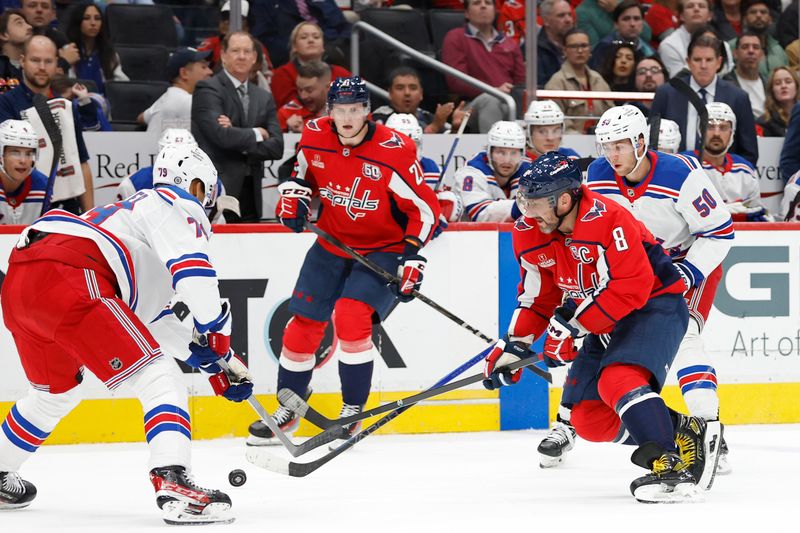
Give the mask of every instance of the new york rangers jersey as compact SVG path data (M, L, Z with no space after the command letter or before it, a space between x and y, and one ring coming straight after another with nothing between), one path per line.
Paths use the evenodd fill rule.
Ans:
M2 189L0 184L0 224L29 225L40 216L42 207L46 193L48 177L37 170L33 169L31 176L23 181L16 191L9 192Z
M700 161L704 169L726 204L741 203L748 207L763 207L761 200L759 182L757 171L749 161L736 154L726 154L722 167L717 167L708 162L701 159L697 151L686 151L682 155L694 157Z
M455 173L455 183L453 191L461 196L469 220L477 222L504 222L511 221L519 216L515 199L519 178L529 166L529 159L523 158L519 167L503 187L499 184L489 163L487 151L480 151L467 164Z
M575 160L580 159L580 155L574 150L570 148L564 147L559 147L556 151L560 154L565 156L570 159ZM526 155L531 162L536 160L538 157L534 152L530 151L526 151Z
M423 171L425 182L431 189L435 188L439 178L440 170L439 166L437 165L435 161L427 157L424 156L420 158L420 164Z
M521 280L518 291L518 306L513 315L508 332L512 339L530 342L543 333L556 307L560 305L564 294L578 305L574 315L583 328L594 334L609 333L622 318L645 305L649 299L665 293L682 294L684 284L669 258L650 232L626 210L611 200L590 191L583 185L573 233L566 235L556 231L550 234L541 233L535 221L521 217L515 224L512 234L514 250L521 269Z
M440 210L435 194L425 183L424 173L417 158L416 146L409 138L381 125L369 121L366 139L358 146L343 146L333 128L333 120L326 117L307 122L299 144L293 178L308 180L315 195L319 196L321 204L318 226L356 250L403 252L405 239L412 239L422 244L429 240L438 221ZM336 255L345 256L344 252L321 239L320 244L328 251Z
M781 202L781 211L779 220L795 222L800 222L800 209L797 208L800 206L800 170L790 177L787 181Z
M588 168L587 186L591 190L612 199L629 211L649 229L676 262L680 261L690 270L696 285L710 274L725 258L734 238L733 222L720 194L696 159L682 155L648 151L647 156L651 164L650 172L640 183L631 183L616 173L605 158L596 159Z
M22 247L27 243L29 230L70 235L89 239L95 242L115 275L120 297L146 325L157 317L176 293L193 314L197 331L204 332L215 326L223 317L216 273L208 258L208 241L211 234L211 227L203 208L196 198L177 187L159 184L155 189L142 190L123 201L95 208L79 217L62 210L51 210L23 231L17 246Z

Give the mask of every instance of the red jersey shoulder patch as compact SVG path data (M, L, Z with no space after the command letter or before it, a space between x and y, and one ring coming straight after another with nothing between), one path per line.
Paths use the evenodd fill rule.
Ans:
M391 149L397 148L401 148L405 146L405 144L403 140L396 132L392 131L390 138L380 143L379 143L381 147Z
M603 213L607 211L605 204L596 197L593 201L593 206L585 214L580 220L584 222L588 222L596 219L602 217Z

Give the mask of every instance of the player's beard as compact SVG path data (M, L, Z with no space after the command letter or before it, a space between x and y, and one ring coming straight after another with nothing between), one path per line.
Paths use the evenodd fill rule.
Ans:
M722 144L722 140L717 137L711 139L709 143L705 147L705 151L711 155L717 157L725 153L726 147ZM712 142L710 142L718 139L720 148L712 147Z

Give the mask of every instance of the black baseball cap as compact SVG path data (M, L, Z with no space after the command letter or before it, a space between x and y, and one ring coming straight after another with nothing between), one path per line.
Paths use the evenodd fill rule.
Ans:
M179 70L189 64L189 63L203 61L208 59L212 52L210 51L198 51L197 49L189 47L182 47L175 50L169 57L166 70L168 79L173 80L179 76Z

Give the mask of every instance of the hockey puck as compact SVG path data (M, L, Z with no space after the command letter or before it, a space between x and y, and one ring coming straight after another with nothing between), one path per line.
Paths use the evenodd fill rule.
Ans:
M247 480L246 474L242 469L237 469L230 472L228 478L230 484L235 487L239 487L245 484Z

